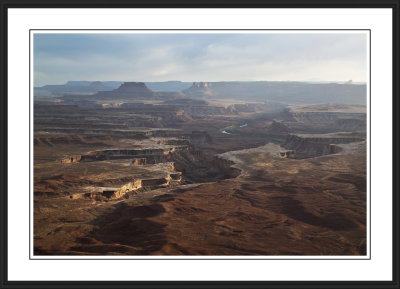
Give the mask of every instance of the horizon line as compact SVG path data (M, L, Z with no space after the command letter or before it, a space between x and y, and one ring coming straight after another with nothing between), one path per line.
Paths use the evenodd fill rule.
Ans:
M132 81L110 80L69 80L62 83L56 83L58 84L51 83L40 85L34 85L34 87L41 87L49 85L65 85L71 82L88 82L92 83L97 82L110 82L133 83L154 83L171 82L194 83L207 83L230 82L291 82L312 83L322 83L329 84L327 83L348 84L368 84L364 81L340 80L335 80L327 81L323 80L319 81L315 80L231 80L209 81L186 81L176 80L154 81Z

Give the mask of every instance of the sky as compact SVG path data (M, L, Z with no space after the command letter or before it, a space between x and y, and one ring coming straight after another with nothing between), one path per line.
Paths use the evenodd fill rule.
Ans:
M342 81L366 82L367 73L367 39L365 34L355 33L270 33L255 34L245 33L138 33L123 34L119 33L105 34L54 34L34 33L33 51L34 85L61 84L71 80L106 81L141 81L145 82L178 80L191 82L198 81Z

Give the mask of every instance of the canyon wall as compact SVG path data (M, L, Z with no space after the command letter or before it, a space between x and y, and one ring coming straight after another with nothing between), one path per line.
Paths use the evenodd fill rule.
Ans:
M316 136L309 135L301 135L289 134L287 137L285 142L282 146L287 149L293 150L295 152L296 158L303 158L314 157L329 154L340 152L340 147L336 144L345 144L354 142L358 142L364 140L362 137L343 134L331 135L314 135Z

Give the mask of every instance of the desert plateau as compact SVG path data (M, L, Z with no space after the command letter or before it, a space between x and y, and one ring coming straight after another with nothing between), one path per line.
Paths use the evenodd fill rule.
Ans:
M34 135L31 143L33 155L33 247L35 256L107 255L144 256L152 255L169 256L322 256L367 255L367 129L366 84L346 82L317 83L293 81L137 82L72 81L63 85L43 86L34 88Z

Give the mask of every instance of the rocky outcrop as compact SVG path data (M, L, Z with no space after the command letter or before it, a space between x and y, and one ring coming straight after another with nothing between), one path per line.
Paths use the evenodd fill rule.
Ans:
M142 180L135 180L137 181L127 183L127 184L123 186L118 190L112 193L108 198L109 200L118 199L124 197L128 192L135 191L141 188L142 186ZM104 191L103 194L104 196Z
M175 181L181 181L182 177L182 173L180 172L175 172L170 174L170 178Z
M73 163L80 162L82 160L82 156L80 155L75 155L73 156L69 156L62 159L61 158L61 163Z
M179 146L175 147L162 149L157 148L143 149L115 149L95 151L88 152L87 154L74 156L69 156L61 160L62 163L83 162L100 161L104 160L119 159L129 159L133 157L132 165L149 164L163 162L170 160L170 155L175 153L179 151L188 151L190 147L186 146Z
M341 149L336 144L345 144L355 142L359 142L365 139L356 134L346 133L337 133L335 134L298 135L292 134L288 135L285 142L282 146L287 149L294 150L297 158L306 158L313 157L335 153L339 152Z
M146 165L147 161L146 158L136 158L134 159L133 159L131 163L132 163L133 167L134 166Z
M174 170L174 164L172 163L166 167L168 173L160 176L140 178L131 181L127 183L119 188L103 188L101 192L95 191L84 193L70 195L68 199L75 200L84 198L86 199L90 199L98 201L111 201L129 197L129 194L137 194L138 192L156 189L180 184L182 180L182 173Z
M115 190L105 189L101 194L97 193L86 193L85 197L98 200L102 199L111 200L115 200L120 199L126 197L128 193L136 192L140 189L146 189L144 190L153 189L169 186L175 184L179 184L182 176L181 172L171 172L165 177L160 177L140 179L130 182Z
M235 163L233 161L217 156L216 155L213 161L213 165L215 165L225 176L229 176L231 178L238 176L240 174L240 170L236 168L232 167Z
M163 177L159 177L161 178L156 178L146 179L142 180L142 183L143 187L155 188L157 187L164 186L168 184L168 179Z
M175 163L174 162L170 162L170 164L165 168L170 171L175 171Z
M212 83L208 82L194 82L191 87L183 91L185 95L185 96L190 97L202 97L200 98L207 97L213 97L215 96L215 92L211 89Z
M83 194L83 197L86 198L95 200L100 201L102 198L101 194L93 192L91 193L87 193ZM72 195L71 194L70 199L77 199L82 198L78 195L80 194L74 194L76 195Z

